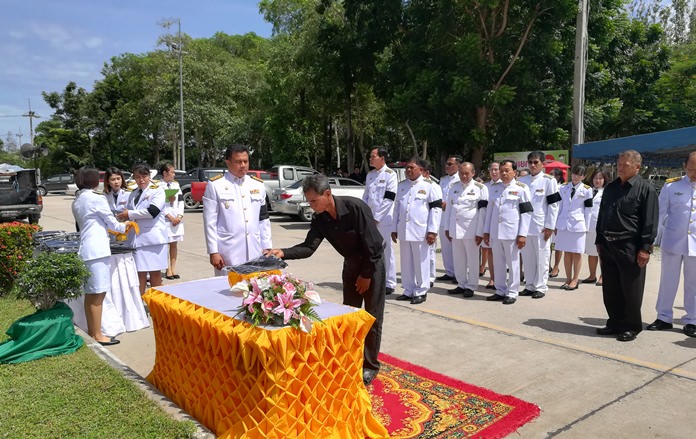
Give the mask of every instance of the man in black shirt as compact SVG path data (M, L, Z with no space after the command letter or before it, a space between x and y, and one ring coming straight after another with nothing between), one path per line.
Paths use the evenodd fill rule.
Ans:
M283 259L301 259L311 257L325 237L344 258L343 271L343 304L361 308L364 299L366 311L376 319L366 337L364 351L363 380L367 386L379 372L380 364L377 357L379 353L386 293L386 275L383 257L384 243L370 209L363 201L356 198L332 196L327 176L316 174L305 178L302 185L305 197L315 214L304 242L290 248L270 250L268 253Z
M603 275L603 295L605 307L609 317L605 327L597 330L599 335L617 335L618 341L632 341L642 329L641 309L647 264L652 252L652 245L657 233L658 217L658 199L655 189L638 174L642 160L638 151L628 150L620 154L617 164L618 178L605 187L601 203L596 227L597 235L596 241Z

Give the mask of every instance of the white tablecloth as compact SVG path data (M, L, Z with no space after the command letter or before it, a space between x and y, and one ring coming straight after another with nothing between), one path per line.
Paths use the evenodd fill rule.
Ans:
M130 332L149 327L150 323L139 292L139 284L137 271L132 253L112 255L110 259L112 280L111 285L111 293L106 294L103 304L101 330L104 335L113 337L124 332ZM84 309L84 298L80 297L66 302L74 312L73 322L86 332L87 326Z

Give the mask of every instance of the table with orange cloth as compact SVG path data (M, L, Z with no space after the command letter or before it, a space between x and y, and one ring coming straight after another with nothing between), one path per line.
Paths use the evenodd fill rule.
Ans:
M311 335L291 327L256 327L234 316L242 300L242 296L231 292L226 276L148 289L144 297L151 313L156 341L155 365L147 379L173 401L221 438L388 438L387 431L372 414L370 397L362 381L363 341L375 318L363 310L332 303L324 302L316 308L324 323L315 322Z

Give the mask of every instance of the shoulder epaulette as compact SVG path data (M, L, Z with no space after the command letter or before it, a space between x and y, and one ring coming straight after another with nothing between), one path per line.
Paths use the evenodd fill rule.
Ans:
M171 181L174 183L178 183L178 181L176 180Z
M92 192L98 195L103 195L104 193L103 191L95 190L92 191Z
M482 188L485 186L482 183L474 181L476 182L474 182L475 186L477 186L478 188Z
M682 179L682 177L672 177L674 178L667 179L665 182L665 184L671 183Z
M387 168L385 172L390 173L394 173L394 171L392 169L388 168Z
M427 182L432 184L434 182L429 178L424 178L423 181Z
M553 179L554 177L549 174L544 173L543 175L544 177L549 179Z
M263 183L263 180L256 176L247 174L248 175L254 180L258 181L259 182Z
M526 187L527 186L523 183L519 181L517 181L517 184L522 187Z
M591 189L591 187L589 185L585 184L583 184L584 188L587 189Z
M154 179L153 180L152 178L151 183L155 184L160 182L160 180Z
M149 187L152 189L157 189L159 186L160 185L154 184Z
M223 174L218 174L214 176L209 179L210 181L214 181L219 179L222 178Z
M133 190L133 188L129 186L129 187L124 188L124 191L128 192L132 192Z

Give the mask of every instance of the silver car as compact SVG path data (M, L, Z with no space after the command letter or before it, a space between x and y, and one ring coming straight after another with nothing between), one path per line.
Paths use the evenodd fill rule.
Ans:
M302 181L298 181L282 189L274 189L271 199L271 206L274 212L292 216L302 221L308 222L312 220L313 211L309 206L305 199L302 188ZM349 196L361 199L365 189L364 185L350 178L334 177L328 177L330 187L333 195L344 196Z

